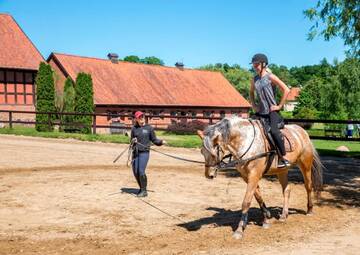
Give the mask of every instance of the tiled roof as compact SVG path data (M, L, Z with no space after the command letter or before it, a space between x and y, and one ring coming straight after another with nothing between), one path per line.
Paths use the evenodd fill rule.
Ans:
M288 101L296 101L298 96L300 95L300 93L301 89L297 87L292 87L294 88L291 88L287 98Z
M168 67L125 62L121 61L116 64L111 62L110 60L69 55L64 54L52 53L47 60L53 59L59 65L61 69L75 81L76 77L79 72L85 72L91 74L94 86L94 98L95 104L112 105L142 105L146 106L150 105L165 106L234 107L250 107L250 105L226 79L221 73L208 71L188 69L181 69L174 67Z
M13 17L7 14L0 14L0 68L15 68L24 69L37 70L40 62L44 60L40 53L25 34L20 27L13 18Z

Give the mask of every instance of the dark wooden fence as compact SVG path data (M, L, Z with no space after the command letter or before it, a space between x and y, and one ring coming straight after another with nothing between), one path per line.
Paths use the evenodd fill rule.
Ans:
M97 129L107 128L108 129L130 129L132 125L128 124L119 126L111 125L97 125L97 117L116 118L131 118L134 116L127 114L95 113L90 114L76 113L45 112L25 111L0 110L0 114L3 114L2 119L7 114L7 120L0 120L0 123L8 124L11 129L14 124L32 125L39 124L49 125L49 127L54 126L65 127L69 126L79 128L84 127L84 124L80 123L68 123L61 121L65 115L80 116L92 116L92 122L91 126L93 135L97 133ZM318 123L343 125L343 128L325 128L322 133L322 135L314 135L310 134L311 139L330 140L353 141L360 141L359 133L359 129L354 129L357 130L357 134L353 134L353 137L347 137L344 132L346 124L351 124L355 125L360 124L360 120L333 120L311 119L285 119L285 124L297 124L302 125ZM200 120L205 121L209 124L213 124L222 119L221 117L180 116L164 115L145 115L146 122L152 125L151 121L153 118L178 120L182 119L193 120ZM15 114L30 115L34 116L37 114L43 114L48 116L48 120L45 122L38 122L31 120L22 120L14 117ZM159 128L158 126L157 130L168 130L165 128ZM52 116L56 116L56 121L52 120Z

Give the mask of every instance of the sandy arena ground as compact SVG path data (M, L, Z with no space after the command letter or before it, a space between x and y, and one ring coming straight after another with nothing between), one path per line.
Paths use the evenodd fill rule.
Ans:
M261 214L254 200L250 212L250 223L242 240L234 240L231 235L240 218L241 205L246 185L239 177L231 173L222 173L213 181L205 179L201 166L172 159L152 152L148 170L150 196L142 200L131 195L136 185L130 169L125 166L125 156L116 165L111 162L126 145L94 143L77 141L8 136L0 135L0 254L278 254L359 254L360 246L360 159L322 158L327 169L324 174L326 186L320 202L315 207L315 216L306 216L306 194L299 171L295 169L290 172L292 187L290 202L291 213L286 223L282 223L277 220L282 204L281 186L275 178L263 179L260 184L264 198L273 215L272 224L268 230L259 226ZM161 147L162 151L197 160L203 160L199 150ZM173 217L160 212L145 202L150 203Z

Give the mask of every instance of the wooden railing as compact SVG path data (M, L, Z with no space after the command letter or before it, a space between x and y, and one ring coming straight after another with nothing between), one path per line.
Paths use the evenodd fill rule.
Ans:
M9 110L0 110L0 114L4 113L8 115L7 120L0 120L0 123L8 124L11 129L14 124L22 124L29 125L42 124L50 126L48 127L57 126L65 127L69 126L81 129L85 124L74 122L70 123L61 121L65 115L79 116L92 116L92 121L91 126L93 135L97 133L97 129L107 128L108 129L127 129L131 128L131 124L125 124L121 126L107 125L101 125L97 124L97 117L118 118L132 118L133 116L129 114L96 113L71 113L49 112L21 111ZM335 129L324 129L323 135L310 135L311 139L331 140L354 141L360 141L359 133L350 138L343 134L343 129ZM342 124L344 125L351 124L355 125L360 124L360 120L333 120L311 119L285 119L285 124L307 124L319 123L328 124ZM199 120L206 121L209 125L213 124L217 121L222 119L221 117L209 116L211 117L191 116L156 115L150 115L146 114L145 117L147 123L151 124L151 118L170 119L176 119ZM13 119L15 114L33 115L40 114L48 115L47 121L41 122L30 120ZM166 128L155 127L156 130L166 130ZM54 122L52 116L56 116L57 119Z

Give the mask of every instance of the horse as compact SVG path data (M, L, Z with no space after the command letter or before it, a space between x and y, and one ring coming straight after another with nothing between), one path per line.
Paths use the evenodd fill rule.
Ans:
M246 191L242 204L242 212L241 219L236 229L233 234L234 238L239 239L243 237L248 220L248 211L250 207L252 198L254 195L258 203L263 214L263 227L266 228L270 226L271 213L267 208L261 196L260 190L258 182L264 175L277 175L282 187L283 195L283 208L279 220L284 222L288 216L288 209L290 193L290 187L288 181L288 172L289 168L277 168L276 159L270 166L269 161L270 144L260 120L245 119L238 117L226 117L215 124L209 126L203 131L196 131L202 140L202 145L201 152L205 160L205 177L213 179L216 174L213 169L218 166L226 155L231 154L235 158L236 168L247 185ZM312 216L313 212L312 189L315 191L318 199L323 185L322 175L323 167L318 154L307 133L304 129L297 125L285 125L284 129L291 135L293 142L293 151L286 153L286 158L290 161L291 165L297 165L301 171L304 179L304 183L307 194L307 214Z

